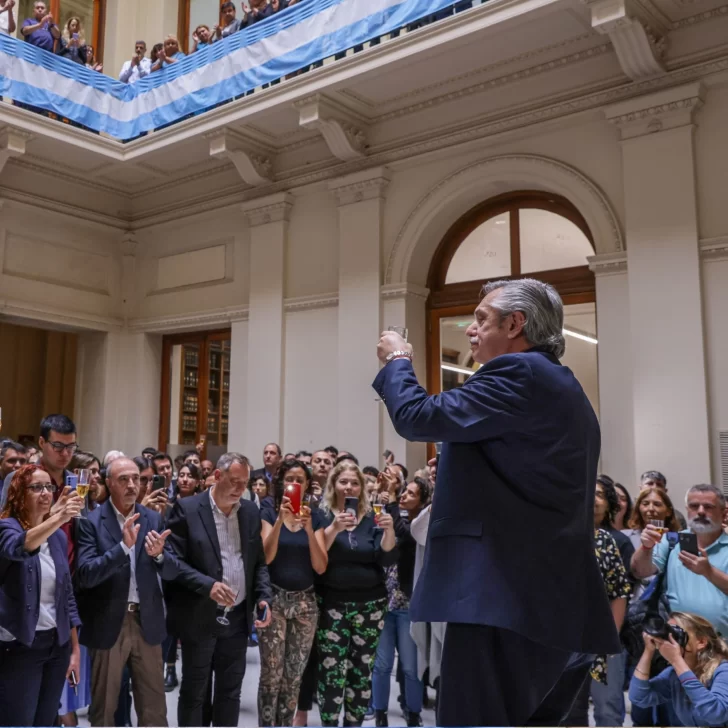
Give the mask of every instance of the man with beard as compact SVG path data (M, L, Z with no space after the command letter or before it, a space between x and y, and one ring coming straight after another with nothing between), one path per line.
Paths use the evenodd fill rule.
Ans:
M728 535L723 533L722 524L726 509L726 500L720 489L713 485L702 484L693 486L686 495L688 532L696 533L699 555L689 553L676 545L668 558L669 544L658 528L648 524L642 532L641 543L632 560L633 575L641 580L664 570L667 563L667 596L671 612L684 612L697 614L708 620L721 635L728 635L728 554Z

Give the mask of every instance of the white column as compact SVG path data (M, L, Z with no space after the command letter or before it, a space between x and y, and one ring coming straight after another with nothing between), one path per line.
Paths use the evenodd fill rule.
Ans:
M636 470L658 469L666 474L670 492L680 500L689 484L710 481L711 475L697 215L693 139L693 112L701 106L702 88L696 83L652 94L615 105L607 110L607 117L621 129L622 140L630 314L635 456Z
M250 289L247 351L246 424L244 453L258 464L265 445L269 442L280 442L282 437L285 322L284 313L285 257L289 216L294 200L288 193L280 193L245 204L243 208L250 228Z
M426 302L429 290L413 284L392 284L382 288L381 294L383 317L383 327L400 326L408 328L408 341L412 344L414 351L413 364L420 383L426 387L427 378L426 333ZM412 477L415 470L424 466L427 454L426 443L412 443L405 440L395 431L385 406L380 405L382 441L382 453L386 448L394 453L398 461L406 465Z
M377 396L371 386L379 367L376 355L376 343L381 332L380 302L382 223L385 190L390 180L386 169L379 168L337 179L329 184L337 199L339 208L339 300L338 323L338 447L354 452L363 464L380 462L381 445L380 426L380 404L375 401Z
M242 320L231 323L231 349L229 415L228 450L242 452L253 458L254 453L245 453L247 428L248 345L248 320Z
M79 335L75 415L81 447L101 457L110 449L118 449L135 456L145 447L156 446L158 439L162 352L162 336L116 331L107 333L93 332Z
M632 382L632 370L629 295L626 251L593 256L590 260L590 267L596 276L599 402L602 444L600 470L626 486L636 495L636 482Z

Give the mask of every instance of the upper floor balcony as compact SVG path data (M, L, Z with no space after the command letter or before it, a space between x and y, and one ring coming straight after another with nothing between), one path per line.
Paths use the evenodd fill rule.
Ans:
M172 218L197 204L222 204L298 187L381 164L393 165L478 139L487 139L550 120L557 125L616 101L723 71L728 9L720 0L431 0L305 0L130 86L0 34L0 105L2 197L38 191L40 177L46 185L49 175L65 183L54 186L53 198L75 204L82 215L102 215L124 229ZM52 113L36 113L20 105Z

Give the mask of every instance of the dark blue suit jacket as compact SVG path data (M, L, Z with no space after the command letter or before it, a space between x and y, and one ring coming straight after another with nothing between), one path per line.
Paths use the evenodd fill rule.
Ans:
M111 502L108 500L88 515L88 520L78 520L79 526L77 544L76 579L80 614L84 624L79 641L90 648L109 649L117 642L127 609L131 573L130 560L121 546L122 532ZM164 600L159 577L172 580L178 573L178 562L170 549L165 548L165 557L161 566L148 556L144 547L145 536L151 529L161 533L163 529L162 517L157 513L136 503L134 512L141 513L136 525L140 525L135 547L136 579L140 602L141 633L149 645L159 645L166 637Z
M0 519L0 625L7 630L23 645L32 646L39 616L41 577L39 549L29 553L24 549L26 532L15 518ZM73 592L67 553L67 541L64 533L58 529L48 539L49 550L55 565L56 573L55 601L58 642L63 646L70 638L70 629L81 625Z
M485 365L461 387L432 397L419 385L409 360L391 361L380 372L373 385L386 404L396 431L408 441L443 441L424 563L409 610L413 621L479 624L508 629L544 645L582 653L606 654L620 651L616 629L595 557L593 508L600 443L599 424L587 398L572 372L551 355L535 350L497 357Z

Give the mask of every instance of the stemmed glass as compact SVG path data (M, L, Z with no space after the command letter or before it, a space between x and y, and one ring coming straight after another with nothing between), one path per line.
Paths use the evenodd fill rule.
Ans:
M649 520L649 524L653 526L657 529L659 529L661 535L664 535L669 530L665 526L664 520L656 519Z
M234 606L225 606L222 614L216 617L216 621L221 625L225 626L229 626L230 622L227 616L229 612ZM240 592L236 590L235 599L236 600L239 593Z
M380 500L378 496L376 496L372 503L372 506L375 517L375 521L382 513L384 505ZM377 530L382 530L378 523L373 527Z
M387 330L396 333L406 342L408 341L408 329L405 327L393 326L389 326Z

